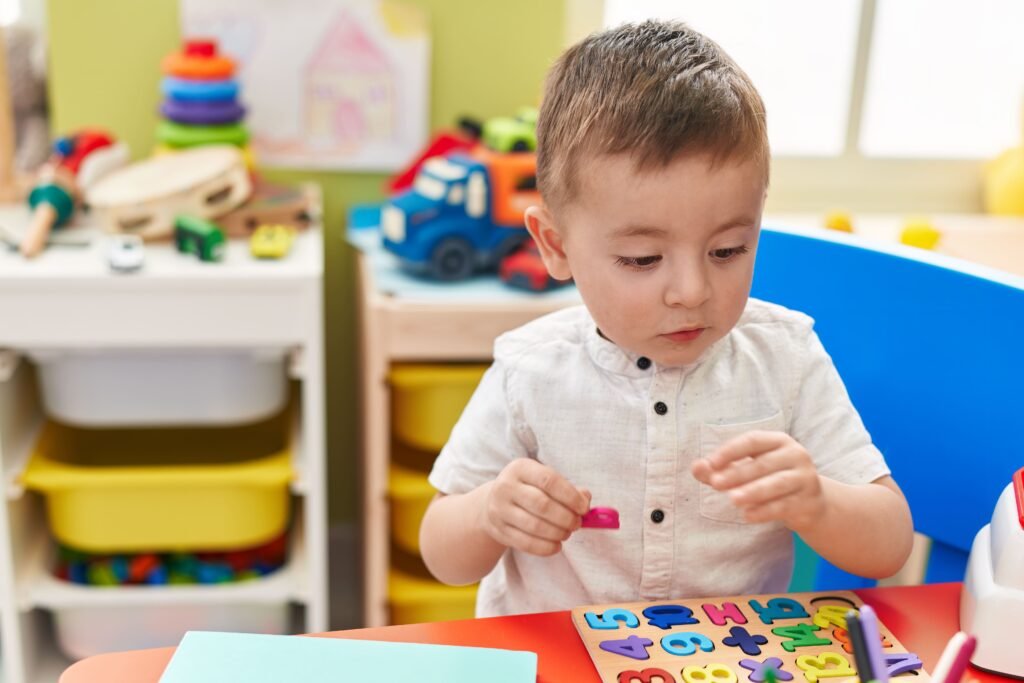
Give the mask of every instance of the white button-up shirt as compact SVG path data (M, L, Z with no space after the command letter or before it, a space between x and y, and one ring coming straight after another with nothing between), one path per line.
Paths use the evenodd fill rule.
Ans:
M592 505L619 510L619 530L580 529L564 543L562 552L547 558L508 549L479 587L477 616L569 609L578 605L779 592L788 588L793 566L792 533L780 523L747 524L727 496L695 480L689 464L746 430L785 430L809 451L821 475L850 484L867 484L889 473L806 315L751 298L735 328L709 348L694 365L662 368L603 339L585 308L577 307L550 314L498 338L493 362L453 430L430 475L432 485L445 494L463 494L491 480L513 459L529 456L593 493Z

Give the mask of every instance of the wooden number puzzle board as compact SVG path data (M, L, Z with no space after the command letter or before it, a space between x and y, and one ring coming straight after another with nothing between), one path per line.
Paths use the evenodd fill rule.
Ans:
M858 680L844 616L849 609L858 609L864 603L851 591L756 595L582 607L572 610L572 619L604 683L764 683L767 667L775 668L778 683L854 683ZM879 618L885 663L890 677L901 677L903 683L926 683L930 680L916 654L909 653Z

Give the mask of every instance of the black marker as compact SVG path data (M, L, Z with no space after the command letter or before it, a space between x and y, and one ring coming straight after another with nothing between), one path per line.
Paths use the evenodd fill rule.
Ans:
M857 614L851 610L846 616L847 629L852 647L856 670L861 683L868 683L875 680L863 631Z

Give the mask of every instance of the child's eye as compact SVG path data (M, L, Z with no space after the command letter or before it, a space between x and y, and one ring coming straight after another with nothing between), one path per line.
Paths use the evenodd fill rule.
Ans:
M742 245L738 247L716 249L709 252L712 258L718 261L727 261L739 255L747 253L748 251L747 247Z
M644 256L642 257L621 257L617 258L616 263L634 270L644 270L649 268L661 260L662 256Z

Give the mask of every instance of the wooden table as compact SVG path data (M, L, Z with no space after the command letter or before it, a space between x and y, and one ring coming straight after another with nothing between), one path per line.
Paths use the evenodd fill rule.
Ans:
M598 683L598 676L571 620L570 611L440 623L385 627L319 634L325 637L486 647L532 651L538 654L538 683ZM958 629L960 583L864 589L855 591L863 601L876 609L880 618L910 651L919 655L927 670L933 669L947 641ZM61 676L59 683L156 683L174 652L173 647L102 655L79 661ZM964 674L963 683L994 683L1014 680L977 670L972 667Z

